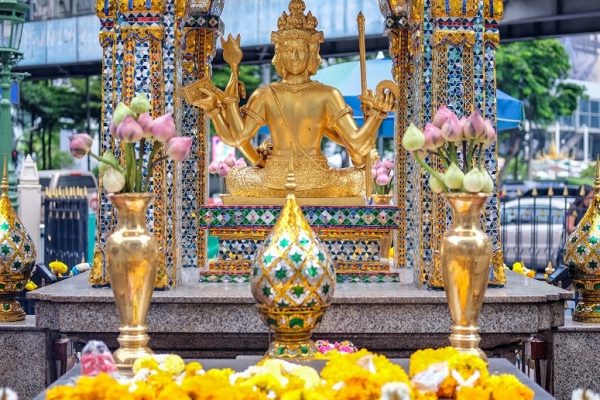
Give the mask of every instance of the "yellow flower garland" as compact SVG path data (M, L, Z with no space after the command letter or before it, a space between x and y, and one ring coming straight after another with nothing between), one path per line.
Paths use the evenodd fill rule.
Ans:
M230 369L214 369L205 371L199 362L191 362L186 365L180 357L175 355L160 355L138 359L134 366L135 377L131 380L118 380L106 374L101 374L95 377L80 377L74 386L61 386L48 389L46 400L268 400L365 400L398 399L434 400L441 396L465 400L533 400L533 392L512 375L490 376L485 362L475 356L462 354L450 347L435 350L429 349L418 351L411 356L410 377L427 371L433 365L445 362L450 372L439 386L437 392L417 390L403 369L385 357L362 350L355 353L328 352L329 358L320 375L313 368L276 360L264 360L242 372L238 373ZM457 380L461 381L466 386L461 386Z

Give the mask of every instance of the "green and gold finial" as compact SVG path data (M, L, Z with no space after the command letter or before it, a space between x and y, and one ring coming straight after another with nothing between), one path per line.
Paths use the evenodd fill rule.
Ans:
M595 176L595 180L593 186L594 189L600 189L600 153L597 157L596 164Z
M3 156L3 173L2 180L0 184L0 191L2 191L2 194L8 194L9 185L8 178L8 168L7 157L5 153Z

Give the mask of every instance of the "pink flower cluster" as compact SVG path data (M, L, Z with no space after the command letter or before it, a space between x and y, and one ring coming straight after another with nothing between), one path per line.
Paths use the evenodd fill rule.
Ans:
M388 186L392 181L394 171L395 163L393 160L377 160L372 167L371 172L376 185L383 186Z
M479 144L488 145L496 141L496 132L491 121L483 118L479 112L475 111L469 116L458 119L455 113L445 106L441 106L437 111L432 122L426 124L423 134L425 139L422 149L427 150L435 150L448 142L472 141Z
M247 164L244 158L240 158L236 160L234 156L230 154L226 159L222 161L218 161L214 160L209 164L208 168L208 172L212 174L217 174L222 177L226 177L232 168L238 168L247 167Z
M358 351L356 347L351 341L333 342L333 343L326 340L316 340L315 344L317 348L320 353L325 354L330 351L334 350L343 353L353 353Z

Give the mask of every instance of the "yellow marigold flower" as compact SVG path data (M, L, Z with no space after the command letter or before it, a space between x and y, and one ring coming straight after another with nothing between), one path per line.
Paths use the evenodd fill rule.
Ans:
M199 371L201 371L203 368L202 364L199 363L194 361L189 363L185 366L185 372L188 377L197 375Z
M183 360L180 356L173 354L168 354L160 364L160 369L172 375L178 375L183 372L185 368L185 364Z
M63 274L67 272L68 270L68 266L64 263L60 261L56 260L51 262L50 262L48 266L49 266L53 273L58 274Z
M30 279L26 282L25 288L27 291L31 291L36 289L39 287Z
M530 269L526 269L525 274L527 277L531 278L535 278L535 274L536 274L535 270Z
M489 377L486 382L486 386L491 392L491 400L532 400L534 397L534 391L519 381L514 375L506 374L502 374L500 375L494 375Z
M146 355L148 356L143 356L136 359L133 365L133 372L136 373L145 368L145 369L149 369L154 371L158 369L159 368L159 364L157 360L151 355Z
M484 388L480 386L473 387L462 387L457 391L456 400L490 400L490 396L491 394L489 388Z
M521 274L525 273L524 272L524 264L523 264L520 262L516 262L513 264L512 271Z
M458 351L452 347L444 347L446 348L432 349L425 349L417 351L410 356L409 373L411 377L426 370L430 365L446 361L458 353Z

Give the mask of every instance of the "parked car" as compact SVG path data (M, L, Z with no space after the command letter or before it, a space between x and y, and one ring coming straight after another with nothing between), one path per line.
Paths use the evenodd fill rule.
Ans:
M550 261L556 267L566 236L566 214L575 198L569 197L524 197L506 202L501 205L501 225L504 259L507 265L511 265L517 261L523 261L528 268L543 270Z
M65 170L43 170L39 172L40 184L42 187L43 192L47 189L67 188L71 187L82 188L86 188L88 195L88 203L91 209L95 212L98 207L98 201L97 197L98 193L98 188L97 181L93 173L87 171Z

